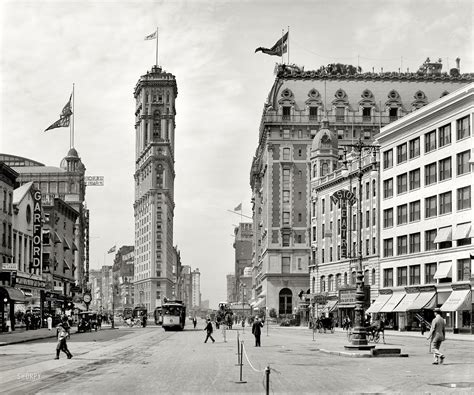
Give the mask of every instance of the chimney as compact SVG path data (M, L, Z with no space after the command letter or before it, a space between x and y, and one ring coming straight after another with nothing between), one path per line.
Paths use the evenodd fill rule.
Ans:
M456 59L456 67L460 72L460 60L461 60L458 56Z

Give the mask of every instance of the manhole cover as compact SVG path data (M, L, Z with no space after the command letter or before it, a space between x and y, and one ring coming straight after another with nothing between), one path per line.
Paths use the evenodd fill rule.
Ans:
M441 386L449 388L467 388L474 387L474 382L457 382L455 383L445 383L431 384L434 385Z

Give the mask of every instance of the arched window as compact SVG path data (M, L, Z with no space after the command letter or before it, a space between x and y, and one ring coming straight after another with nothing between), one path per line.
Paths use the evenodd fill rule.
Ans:
M348 281L347 271L346 273L345 271L344 276L344 285L347 285L348 284L347 280Z
M351 284L354 285L356 284L356 271L353 271L351 274Z
M159 110L155 110L153 114L153 138L156 139L160 139L161 137L161 125L160 112Z
M298 213L298 221L301 222L302 220L302 214L300 213Z
M328 163L324 162L321 165L321 176L326 176L324 175L328 174Z
M320 281L320 292L324 292L326 291L326 287L325 276L321 276Z
M316 279L313 275L312 280L312 293L315 293L316 291Z
M369 275L369 271L368 269L364 271L364 285L369 285L370 283Z
M332 274L328 276L328 291L330 292L334 290L334 277Z
M280 291L279 296L279 314L281 315L292 314L292 292L289 288L284 288Z
M374 180L372 180L372 192L374 198L376 195L376 181Z
M376 271L374 267L372 270L371 284L374 285L375 285L376 279Z
M341 286L341 275L339 272L337 275L336 273L336 278L335 289L338 290Z

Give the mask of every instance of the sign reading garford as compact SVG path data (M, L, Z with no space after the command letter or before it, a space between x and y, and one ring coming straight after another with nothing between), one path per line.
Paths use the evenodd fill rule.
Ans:
M84 180L85 185L90 186L104 186L104 176L86 176L85 175Z
M33 193L33 205L34 203L33 212L33 243L32 266L35 269L39 269L41 266L42 252L42 220L41 216L42 208L41 210L42 200L41 191L38 190Z

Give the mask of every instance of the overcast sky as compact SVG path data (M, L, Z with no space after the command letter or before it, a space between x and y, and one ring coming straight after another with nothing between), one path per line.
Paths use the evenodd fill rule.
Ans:
M181 252L182 263L201 270L201 299L211 299L211 308L226 297L226 275L234 269L233 228L240 220L240 216L227 212L242 202L244 214L251 215L249 176L251 162L257 146L259 125L264 102L274 80L274 66L281 58L253 52L258 46L271 47L281 36L282 29L290 28L290 61L311 70L330 63L360 64L363 70L397 71L399 67L415 71L427 57L444 60L444 70L455 65L455 57L461 57L461 72L472 72L472 2L468 0L358 1L317 0L199 1L65 1L1 1L0 111L0 152L26 157L51 166L58 166L70 147L69 128L60 128L43 133L44 129L57 119L75 84L75 147L87 169L86 174L105 176L105 187L87 187L86 200L90 213L90 251L91 269L111 263L113 256L105 253L111 246L134 245L133 184L135 143L133 90L137 81L155 63L155 41L145 41L144 37L159 27L159 65L176 76L178 88L176 127L176 161L174 242Z

